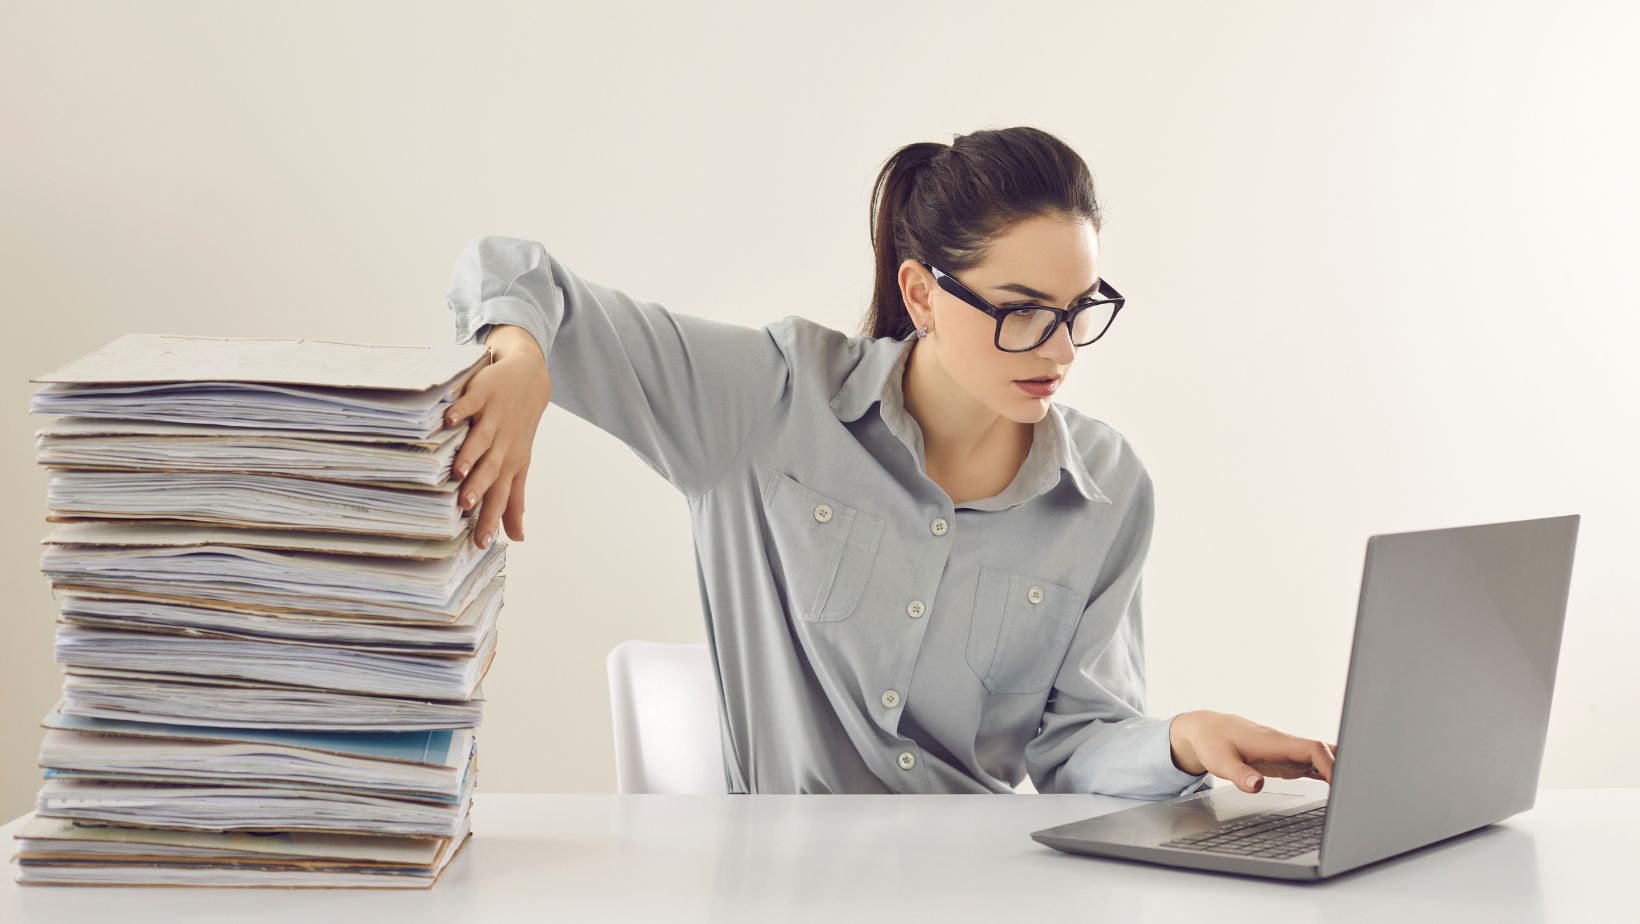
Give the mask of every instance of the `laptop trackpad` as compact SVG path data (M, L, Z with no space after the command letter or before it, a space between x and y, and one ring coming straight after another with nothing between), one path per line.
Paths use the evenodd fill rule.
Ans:
M1240 817L1267 812L1289 811L1311 804L1325 804L1325 798L1318 799L1314 792L1301 793L1267 789L1258 793L1246 793L1233 786L1220 786L1177 801L1153 802L1109 813L1053 829L1053 834L1116 844L1145 845L1200 832Z

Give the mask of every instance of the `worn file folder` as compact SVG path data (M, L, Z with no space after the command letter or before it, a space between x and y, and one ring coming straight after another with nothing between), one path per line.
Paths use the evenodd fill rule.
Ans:
M30 407L35 413L281 430L327 431L426 439L443 428L442 414L487 359L487 349L476 344L415 347L363 345L312 340L272 340L193 337L156 334L130 334L38 378Z
M99 421L94 418L61 418L36 430L36 462L52 470L79 470L206 473L274 476L415 489L441 486L452 478L451 465L470 428L466 422L422 440L327 432L322 440L287 431L119 420Z
M415 837L361 836L307 832L260 833L197 831L128 827L37 816L28 820L18 834L21 882L38 885L184 886L315 888L429 888L460 850L470 832L470 816L453 837Z
M422 391L452 384L477 371L488 352L482 345L383 346L308 339L221 338L133 332L31 381L41 383L106 385L111 384L199 382L243 382L369 389Z

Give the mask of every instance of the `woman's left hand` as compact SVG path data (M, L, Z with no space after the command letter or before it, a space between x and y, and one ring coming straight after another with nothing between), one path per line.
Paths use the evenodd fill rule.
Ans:
M1261 790L1265 774L1285 778L1308 777L1331 782L1336 746L1287 734L1238 716L1205 710L1179 714L1171 723L1170 733L1173 761L1183 772L1195 774L1206 772L1230 780L1243 791L1252 793Z

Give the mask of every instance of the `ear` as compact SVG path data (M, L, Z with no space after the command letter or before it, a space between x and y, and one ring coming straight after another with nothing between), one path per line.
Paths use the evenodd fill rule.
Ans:
M914 327L926 326L932 331L934 323L934 311L931 296L937 284L931 272L917 260L907 259L901 263L898 279L903 300L911 317Z

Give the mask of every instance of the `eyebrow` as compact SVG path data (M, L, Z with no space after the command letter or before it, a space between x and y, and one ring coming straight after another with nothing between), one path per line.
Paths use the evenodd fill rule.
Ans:
M1051 299L1050 295L1025 285L1017 283L1012 283L992 287L994 291L1002 291L1015 293L1041 301L1047 301ZM1079 300L1093 293L1099 288L1100 280L1096 278L1095 282L1085 291L1076 297L1073 301Z

